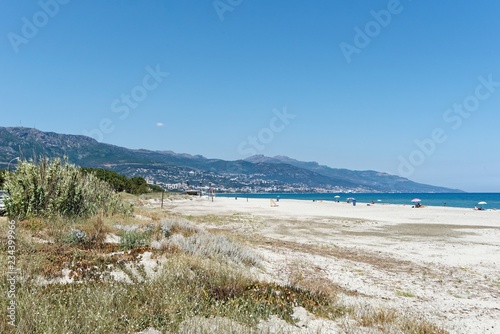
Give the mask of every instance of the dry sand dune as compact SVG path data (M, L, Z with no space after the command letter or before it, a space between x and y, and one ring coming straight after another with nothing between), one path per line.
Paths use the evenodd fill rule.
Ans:
M299 271L301 275L312 275L328 284L342 288L344 302L364 308L369 307L393 308L407 314L423 318L453 333L500 333L500 211L477 211L470 209L443 207L414 208L410 206L381 204L369 205L360 202L355 206L345 203L281 200L278 207L271 207L269 199L217 198L212 202L204 197L185 201L176 201L170 204L169 210L185 215L222 217L218 219L205 220L210 227L229 230L246 236L263 256L266 270L262 277L285 282Z

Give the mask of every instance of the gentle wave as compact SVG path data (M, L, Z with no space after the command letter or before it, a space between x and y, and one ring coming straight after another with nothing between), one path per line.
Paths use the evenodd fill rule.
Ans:
M357 202L364 203L378 203L412 205L416 203L411 201L417 198L421 200L421 205L436 206L443 206L467 208L481 207L485 209L500 209L500 193L337 193L262 193L240 193L238 194L218 194L218 196L247 198L262 198L308 200L320 201L321 200L346 202L349 197L355 198ZM477 204L481 202L485 202L488 204Z

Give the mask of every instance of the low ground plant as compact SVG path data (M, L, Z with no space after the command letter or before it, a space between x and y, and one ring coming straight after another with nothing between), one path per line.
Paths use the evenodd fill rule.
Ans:
M76 229L74 229L70 231L67 236L67 242L71 244L85 244L88 240L87 234L83 231Z
M159 276L153 280L147 280L139 284L132 284L110 280L84 280L77 284L57 284L39 285L32 281L19 282L17 290L17 331L21 333L121 333L136 332L152 327L164 331L176 331L181 323L192 317L224 317L249 326L255 326L260 319L267 319L273 314L291 323L296 322L292 315L294 306L303 306L312 312L333 318L343 313L343 309L334 303L329 297L290 287L255 281L249 274L213 260L187 255L181 255L169 259ZM7 333L10 329L6 323L5 312L0 313L0 332ZM7 289L7 283L2 274L0 288ZM1 300L0 307L6 308L6 301Z
M227 236L212 233L186 220L175 218L155 222L131 221L100 215L87 218L68 219L62 216L26 220L19 224L16 236L16 324L15 333L136 333L152 327L163 332L198 333L224 332L243 333L256 333L259 322L276 317L292 325L296 323L293 312L299 306L316 316L332 320L340 318L349 320L357 332L359 328L385 333L442 334L447 332L424 320L412 318L393 310L346 306L340 302L336 294L347 292L332 285L331 281L298 263L287 284L259 281L252 273L260 263L259 257L250 249ZM0 263L7 263L7 224L0 223ZM155 275L150 275L141 261L146 250L157 265ZM12 332L5 312L0 312L0 333ZM0 272L0 291L8 291L10 287L5 270ZM108 243L104 240L109 232L121 235L121 243ZM144 247L158 239L172 246L160 248ZM118 280L110 272L119 270L131 280ZM73 283L59 284L63 269ZM9 300L0 297L0 309L7 309ZM213 327L207 319L218 319ZM193 323L194 319L206 319L206 322ZM39 241L33 242L35 234ZM346 333L352 332L346 326Z
M124 231L121 237L120 244L121 248L127 250L144 247L148 245L149 235L149 231L131 230L129 231Z

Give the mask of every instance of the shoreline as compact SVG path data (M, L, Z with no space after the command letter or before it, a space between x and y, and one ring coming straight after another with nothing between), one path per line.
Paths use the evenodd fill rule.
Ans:
M484 201L484 197L490 196L494 196L494 201L482 209L487 210L500 210L500 193L355 193L342 193L337 196L343 195L338 199L334 199L334 195L339 193L221 193L215 195L223 198L262 199L268 199L293 200L338 202L338 201L346 203L347 197L352 197L356 199L357 203L364 204L382 204L405 205L416 205L410 201L415 197L423 198L421 204L430 207L439 207L468 208L473 209L477 206L479 202ZM465 199L461 198L452 198L458 195L466 195L477 196L476 200ZM451 197L436 198L436 196L445 196L450 194Z
M500 210L494 209L489 209L477 210L470 208L447 206L442 206L424 205L419 208L414 207L414 204L373 203L361 202L357 201L355 206L351 203L343 201L337 202L328 200L290 199L282 198L278 201L272 198L255 198L237 197L215 196L213 202L211 197L205 196L201 197L193 197L188 200L174 201L176 203L200 203L201 207L213 207L216 211L229 212L230 210L249 212L253 209L257 210L256 213L274 216L278 213L286 215L291 215L296 214L300 217L302 212L316 211L315 215L329 217L334 217L340 214L350 218L360 218L373 219L372 214L375 214L375 218L380 218L381 215L405 220L405 218L413 217L419 212L421 218L438 219L442 218L442 214L458 213L468 216L483 219L496 218L500 227ZM185 209L196 212L196 208L187 206ZM271 199L277 204L276 208L271 206ZM392 217L397 213L397 217ZM307 212L306 216L311 215Z

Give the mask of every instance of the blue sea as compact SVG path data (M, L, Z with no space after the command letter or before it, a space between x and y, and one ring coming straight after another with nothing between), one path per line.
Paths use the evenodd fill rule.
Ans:
M420 199L422 205L431 206L443 206L467 208L474 208L474 206L479 206L485 209L500 209L500 193L337 193L330 193L326 194L320 193L243 193L239 194L218 194L218 196L247 198L268 198L284 200L288 199L307 200L314 200L337 201L346 202L349 197L355 198L357 202L364 203L368 203L372 202L379 203L413 205L412 200L416 198ZM488 203L484 205L478 205L479 201ZM336 199L335 196L341 196Z

